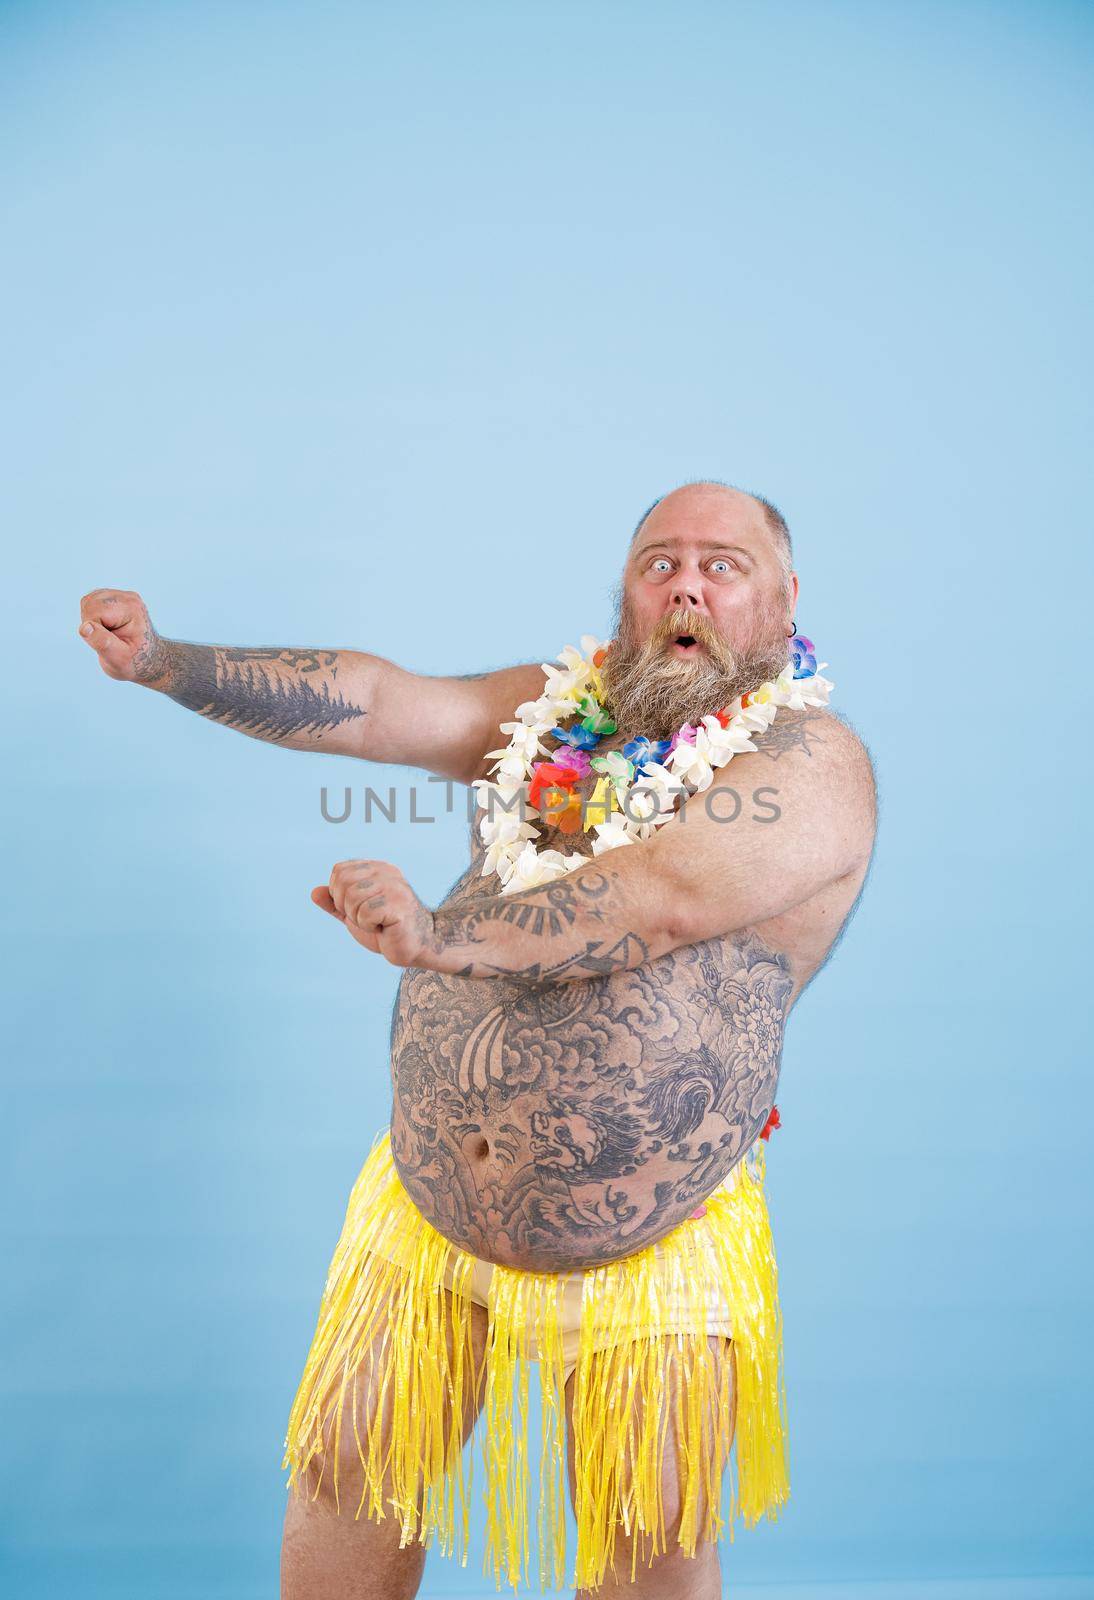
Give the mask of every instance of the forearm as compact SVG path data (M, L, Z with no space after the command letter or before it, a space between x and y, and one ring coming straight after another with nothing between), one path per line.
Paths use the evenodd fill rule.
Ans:
M138 680L207 718L255 738L294 749L323 751L336 754L367 755L367 721L380 659L352 650L311 650L288 648L240 648L191 643L157 636L152 642Z
M434 913L428 947L413 964L433 970L478 978L503 977L534 983L556 983L588 978L647 963L688 941L680 920L672 914L679 892L677 884L653 868L648 852L634 846L610 864L593 861L552 883L511 895L499 895L471 911L444 910Z

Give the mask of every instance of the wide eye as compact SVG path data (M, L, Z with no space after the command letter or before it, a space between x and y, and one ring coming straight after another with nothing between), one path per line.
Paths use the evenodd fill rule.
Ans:
M717 575L729 575L734 569L734 564L725 558L716 558L711 564L711 570Z
M665 557L654 558L649 570L656 573L658 572L663 573L671 571L671 562Z

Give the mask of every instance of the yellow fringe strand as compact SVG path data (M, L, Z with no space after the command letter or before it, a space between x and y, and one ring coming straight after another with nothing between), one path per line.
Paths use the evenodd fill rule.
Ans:
M475 1453L462 1445L464 1405L481 1403L487 1525L484 1569L516 1589L528 1583L532 1465L529 1454L530 1368L540 1363L541 1427L536 1526L540 1588L563 1586L566 1559L566 1431L562 1305L565 1276L494 1267L488 1292L489 1333L479 1370L473 1368L470 1277L476 1260L435 1230L417 1210L394 1168L388 1133L380 1132L350 1195L346 1219L329 1269L316 1328L284 1440L290 1488L310 1469L316 1496L329 1470L335 1506L340 1510L340 1463L351 1448L360 1462L361 1495L353 1515L399 1518L401 1546L415 1539L467 1564ZM706 1216L686 1221L653 1245L584 1274L572 1405L577 1541L573 1586L594 1590L615 1565L617 1534L630 1537L633 1582L640 1542L648 1562L669 1549L663 1479L668 1439L673 1435L679 1499L673 1523L676 1541L690 1557L724 1532L720 1508L722 1472L734 1452L729 1521L775 1517L788 1496L787 1432L776 1265L763 1190L764 1146L758 1145L705 1202ZM710 1294L726 1298L732 1319L732 1359L717 1359L706 1329Z

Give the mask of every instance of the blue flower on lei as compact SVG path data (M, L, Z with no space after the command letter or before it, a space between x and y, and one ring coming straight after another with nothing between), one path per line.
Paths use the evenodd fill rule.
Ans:
M795 633L789 641L789 658L794 670L793 675L796 680L815 675L818 667L813 642L803 635Z
M637 771L642 772L648 763L660 763L670 750L671 740L651 741L647 736L639 736L624 744L622 754L633 762Z
M587 751L593 749L600 741L600 735L587 729L579 723L568 729L557 726L551 730L552 736L561 743L568 745L574 749Z

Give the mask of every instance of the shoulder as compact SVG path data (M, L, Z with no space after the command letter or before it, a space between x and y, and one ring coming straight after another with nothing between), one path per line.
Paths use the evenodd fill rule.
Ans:
M766 765L788 779L794 774L803 783L824 779L837 785L859 788L876 798L876 780L873 760L865 741L845 716L829 708L781 709L770 728L753 736L757 751L747 759L759 769Z
M820 757L827 761L838 760L855 764L872 766L865 743L845 717L828 707L812 707L796 710L787 707L780 709L774 721L766 731L753 735L757 754L767 760L777 762L787 756L809 759Z
M870 858L876 827L876 788L872 758L864 740L846 719L829 708L780 709L769 729L753 735L756 750L739 754L714 774L712 789L733 789L741 805L750 799L759 821L768 822L777 816L783 824L777 833L784 845L797 834L817 846L826 833L839 843L841 858L852 864Z

